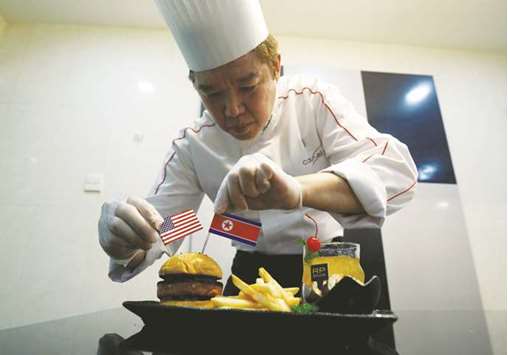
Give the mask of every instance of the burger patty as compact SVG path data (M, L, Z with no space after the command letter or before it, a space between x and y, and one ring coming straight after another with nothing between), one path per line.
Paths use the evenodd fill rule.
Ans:
M174 300L197 299L205 300L222 294L222 283L215 280L213 282L205 281L199 281L191 280L176 282L165 281L158 282L157 287L157 297L162 300L168 300L170 299Z
M217 282L218 278L213 276L203 275L178 274L167 274L165 275L160 275L160 277L166 281L171 282L195 281L198 281L214 283Z

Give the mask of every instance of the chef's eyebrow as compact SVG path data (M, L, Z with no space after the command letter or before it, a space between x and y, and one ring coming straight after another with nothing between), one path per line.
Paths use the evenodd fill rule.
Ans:
M238 78L238 83L241 85L249 84L260 76L258 72L251 72L244 76L239 79ZM198 86L198 90L202 91L200 92L208 93L216 91L212 85L204 84L199 84Z
M253 80L258 78L259 77L259 73L257 72L251 72L238 80L238 81L240 84L244 84L251 83Z

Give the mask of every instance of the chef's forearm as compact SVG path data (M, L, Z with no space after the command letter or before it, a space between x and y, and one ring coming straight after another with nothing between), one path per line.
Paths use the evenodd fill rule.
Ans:
M335 213L346 214L361 214L365 212L360 202L353 192L346 180L332 173L318 173L314 174L301 176L296 178L302 187L303 193L303 206L310 207L316 209Z

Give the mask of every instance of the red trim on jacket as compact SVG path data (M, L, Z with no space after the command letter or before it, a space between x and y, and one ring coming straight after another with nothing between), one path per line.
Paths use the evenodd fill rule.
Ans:
M185 128L182 137L177 138L173 140L171 145L173 146L176 142L177 141L185 138L186 137L186 133L188 129L192 130L195 134L200 132L202 128L215 126L215 122L211 124L206 124L201 126L196 130L190 127ZM167 167L170 162L173 158L177 152L173 152L169 159L167 161L164 166L164 174L162 180L157 186L155 190L154 194L157 194L160 187L162 185L166 178L166 173Z
M311 88L305 87L300 91L296 91L295 89L289 89L288 91L288 95L286 96L279 96L278 99L287 99L289 96L289 92L293 91L296 95L301 95L306 90L315 95L316 94L320 96L322 104L326 107L334 119L338 126L342 128L350 136L356 141L359 141L351 132L342 125L341 125L332 109L329 106L325 101L324 97L322 93L318 91L313 91ZM375 141L373 143L376 145Z
M409 191L410 190L416 185L417 181L416 179L409 187L402 191L394 195L387 199L387 203L388 202L397 197Z
M383 150L382 154L380 155L384 155L387 149L389 143L388 139Z
M382 157L385 153L387 149L389 141L388 140L385 144L384 148L381 154ZM378 154L375 154L377 153L373 154L369 156L362 161L362 163L364 163L372 157Z
M289 92L293 91L297 95L301 95L306 90L315 95L316 94L320 96L322 104L326 107L334 119L338 126L342 128L346 132L356 141L359 141L353 134L342 125L339 122L333 111L325 101L324 96L321 92L317 91L313 91L310 87L304 87L301 91L297 91L294 89L289 89L286 96L279 96L278 99L287 99L289 96ZM417 181L415 180L409 187L402 191L394 195L387 199L387 202L397 197L410 190L415 185ZM365 138L369 140L377 147L378 145L375 140L370 137ZM387 141L381 155L384 155L387 149L388 145L388 141ZM369 159L376 154L374 154L361 161L365 162Z
M369 137L366 138L369 139L377 148L377 144L374 139L373 139Z

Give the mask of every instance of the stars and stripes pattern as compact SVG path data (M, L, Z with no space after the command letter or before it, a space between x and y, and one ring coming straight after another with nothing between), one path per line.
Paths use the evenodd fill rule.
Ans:
M200 230L203 228L198 219L197 216L192 209L190 209L171 216L166 217L160 229L160 236L164 244L167 245L174 241L184 237Z

